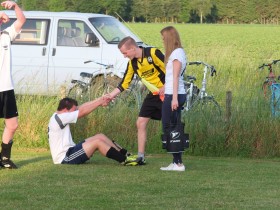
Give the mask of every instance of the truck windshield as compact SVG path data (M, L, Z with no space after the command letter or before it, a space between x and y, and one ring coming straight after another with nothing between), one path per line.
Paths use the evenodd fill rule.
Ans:
M127 28L121 23L116 19L112 17L94 17L96 18L91 18L89 19L91 23L96 29L103 37L107 42L111 44L115 44L119 43L122 39L128 36L130 36L135 39L136 42L140 44L143 43L140 39Z

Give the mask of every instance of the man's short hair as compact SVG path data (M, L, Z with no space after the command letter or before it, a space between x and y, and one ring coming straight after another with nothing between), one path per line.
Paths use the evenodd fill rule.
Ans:
M66 108L68 110L70 110L74 105L77 106L78 106L78 103L75 99L69 98L66 97L66 98L61 99L58 106L57 111L60 111Z
M118 46L119 50L123 45L131 46L133 46L137 47L138 46L136 42L132 37L129 36L124 38L119 42Z

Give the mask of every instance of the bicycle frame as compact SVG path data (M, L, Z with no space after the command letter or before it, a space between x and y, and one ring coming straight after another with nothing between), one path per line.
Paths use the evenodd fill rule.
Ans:
M82 72L80 74L81 79L79 80L73 80L70 82L74 85L69 89L68 94L69 96L71 93L71 91L75 91L77 93L73 94L77 96L75 97L84 98L87 94L88 99L86 100L91 100L91 85L92 87L97 76L93 76L97 74L92 73ZM92 62L102 66L101 72L103 76L104 79L102 88L106 89L107 84L106 81L108 70L109 69L113 68L113 65L108 65L96 62L92 60L89 60L84 62L84 64L86 64ZM77 90L74 89L79 89Z
M280 115L280 83L274 83L270 86L271 90L271 94L272 92L270 101L271 109L271 113L273 117L279 117Z
M192 76L187 76L187 81L184 81L184 84L186 88L187 86L186 91L186 106L185 108L187 112L190 108L193 101L194 91L194 81L196 81L196 78Z
M216 76L216 69L212 66L204 62L200 61L195 61L197 62L189 62L188 65L200 65L200 64L204 65L203 74L202 85L199 95L197 96L201 99L207 96L208 95L206 91L207 81L207 77L206 79L207 75L209 69L210 71L211 76L214 76L214 73Z

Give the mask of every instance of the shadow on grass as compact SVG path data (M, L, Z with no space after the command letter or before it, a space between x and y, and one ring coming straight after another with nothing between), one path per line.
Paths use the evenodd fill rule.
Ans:
M51 160L51 157L49 156L43 156L41 157L36 157L32 158L19 161L16 162L16 164L18 167L19 168L23 167L27 165L32 164L39 162L41 162L47 160Z

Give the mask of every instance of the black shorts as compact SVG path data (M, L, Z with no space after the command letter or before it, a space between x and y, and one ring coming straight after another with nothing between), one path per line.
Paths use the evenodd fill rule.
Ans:
M16 117L18 116L18 112L16 102L14 91L15 90L10 90L6 91L0 92L0 118L4 118L6 119Z
M144 100L140 111L139 113L139 117L151 118L152 119L157 120L161 120L162 111L162 102L159 96L160 95L152 95L152 93L149 93Z
M82 146L82 144L86 141L82 141L73 147L70 147L67 152L65 157L62 162L62 164L80 164L84 163L89 159L86 154Z

